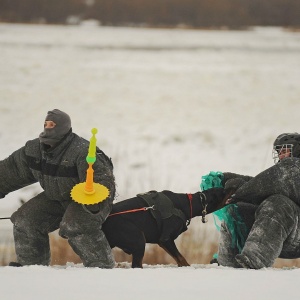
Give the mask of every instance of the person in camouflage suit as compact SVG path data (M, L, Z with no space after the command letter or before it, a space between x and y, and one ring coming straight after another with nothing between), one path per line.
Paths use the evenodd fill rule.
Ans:
M71 189L77 184L86 180L86 173L88 166L86 159L88 152L89 142L72 132L70 116L56 108L47 114L43 131L38 138L29 141L21 148L0 162L0 197L2 198L9 193L34 183L39 182L44 191L21 206L11 217L13 228L17 261L11 266L34 265L50 265L50 258L49 233L59 229L59 234L68 240L75 253L79 255L85 267L113 268L115 264L111 249L100 227L110 213L115 194L115 182L112 162L100 149L96 149L96 160L93 165L94 173L94 181L107 187L110 192L109 197L101 203L93 205L84 205L74 202L70 195Z
M295 259L300 257L300 135L297 133L285 133L278 136L275 141L273 151L276 164L254 177L240 175L232 173L224 173L224 178L223 183L226 190L234 190L235 192L227 203L236 204L237 210L233 210L231 206L228 210L229 214L239 214L245 225L245 242L241 250L232 243L233 239L233 235L224 221L221 226L218 257L218 262L220 265L238 268L246 268L257 269L271 267L277 258Z

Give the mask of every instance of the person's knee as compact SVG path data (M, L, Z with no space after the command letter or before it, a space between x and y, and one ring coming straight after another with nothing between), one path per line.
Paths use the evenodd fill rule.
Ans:
M277 194L276 194L269 197L261 203L256 212L256 215L262 212L265 214L273 215L274 216L278 214L279 214L288 218L294 218L296 214L300 211L300 208L290 199L285 196Z
M81 234L85 231L80 224L80 222L76 222L75 220L71 222L70 222L66 219L64 217L60 224L59 229L59 235L64 238L70 238L75 237Z
M59 235L65 238L70 238L78 236L84 234L90 234L101 229L101 226L103 221L102 212L96 213L98 214L93 214L84 208L84 206L75 203L69 205L66 211L60 224Z
M19 211L14 212L11 217L11 222L13 223L14 227L22 230L23 231L27 231L37 227L37 224L35 224L34 219L35 218L31 218L30 213L29 215L25 215L21 212L23 211L17 210Z

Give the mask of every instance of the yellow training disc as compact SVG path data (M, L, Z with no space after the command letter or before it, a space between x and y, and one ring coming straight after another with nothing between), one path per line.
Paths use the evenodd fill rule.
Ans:
M80 183L74 186L72 190L71 191L71 196L74 201L81 204L87 204L87 205L100 203L101 202L105 200L109 195L109 190L103 185L97 183L93 183L94 192L92 193L87 193L85 190L86 183L84 182L85 183Z

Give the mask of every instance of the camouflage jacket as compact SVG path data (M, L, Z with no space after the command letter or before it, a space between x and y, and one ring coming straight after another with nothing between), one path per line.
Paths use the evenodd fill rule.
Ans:
M74 133L70 132L58 145L46 151L38 138L27 142L23 147L14 152L7 158L0 162L0 193L2 197L11 192L34 183L39 182L47 197L52 200L64 201L71 200L70 191L77 183L86 181L86 173L88 166L86 159L88 152L89 142ZM115 193L115 179L114 179L112 162L101 150L97 148L96 161L93 165L94 173L94 182L100 183L107 187L110 191L110 200L113 200Z

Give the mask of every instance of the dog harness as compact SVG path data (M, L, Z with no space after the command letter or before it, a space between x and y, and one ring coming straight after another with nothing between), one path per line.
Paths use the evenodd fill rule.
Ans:
M156 220L160 229L162 222L162 221L171 217L172 216L176 216L182 219L185 225L186 224L188 220L182 211L174 207L174 205L172 201L162 192L152 191L150 191L146 193L138 194L137 196L143 199L150 206L154 208L150 210L150 211L153 216ZM186 227L185 231L188 228Z

